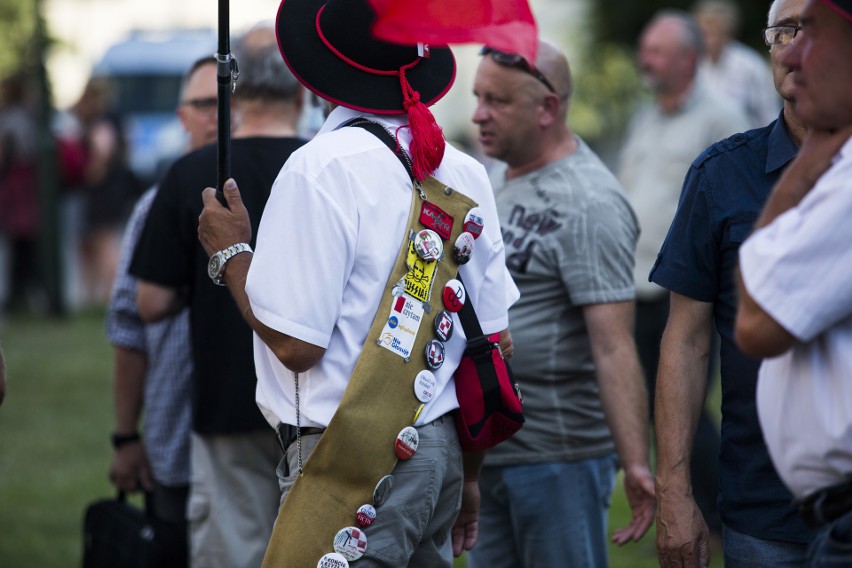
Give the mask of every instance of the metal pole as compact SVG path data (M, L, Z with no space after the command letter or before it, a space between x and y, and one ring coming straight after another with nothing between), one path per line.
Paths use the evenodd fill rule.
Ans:
M217 196L221 203L225 204L224 196L222 192L225 181L231 177L230 102L231 91L233 83L236 79L236 63L230 51L229 26L229 0L218 0L218 50L216 54L217 65L218 99L218 131L217 146L218 150L217 173Z

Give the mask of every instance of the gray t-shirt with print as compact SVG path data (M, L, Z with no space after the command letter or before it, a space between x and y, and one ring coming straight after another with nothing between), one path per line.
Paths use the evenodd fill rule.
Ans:
M633 273L635 247L639 232L637 220L619 182L587 145L578 138L578 148L573 154L519 178L505 182L505 166L498 166L492 176L509 269L522 295L509 311L510 327L515 347L512 369L523 393L526 425L510 439L489 451L485 465L504 465L587 459L612 452L614 447L602 408L583 312L584 305L630 301L635 297Z

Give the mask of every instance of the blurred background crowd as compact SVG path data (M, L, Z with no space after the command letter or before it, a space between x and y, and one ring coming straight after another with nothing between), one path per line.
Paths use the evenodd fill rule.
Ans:
M131 205L186 145L174 111L183 71L199 56L216 51L216 4L210 1L130 3L87 0L6 0L0 10L0 244L0 320L12 310L60 315L106 303L113 278L120 236ZM622 146L625 128L637 105L648 99L635 64L636 41L643 26L659 8L694 9L693 0L661 0L634 2L627 0L531 0L541 36L563 48L571 60L577 85L569 119L573 127L612 167ZM706 53L702 72L717 86L722 84L714 61L725 47L742 51L765 64L767 56L760 31L765 25L768 2L731 2L734 12L698 21L705 28ZM448 137L476 155L475 128L469 119L474 102L470 88L477 59L475 46L457 48L459 73L453 90L434 110ZM274 17L274 5L251 1L231 6L231 26L236 34L254 23ZM768 113L764 107L752 109L755 126L776 117L781 101L770 96ZM316 121L307 112L301 123L307 135ZM774 95L767 67L764 89Z

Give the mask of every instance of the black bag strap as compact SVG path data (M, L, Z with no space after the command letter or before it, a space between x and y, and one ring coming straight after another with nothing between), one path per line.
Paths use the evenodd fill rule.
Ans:
M471 301L465 301L459 313L459 318L467 338L467 353L472 356L477 364L489 357L493 347L487 336L484 335ZM406 169L412 181L416 182L410 160L405 152L390 132L381 125L365 118L359 117L347 122L344 126L360 127L375 135L394 153ZM460 272L456 278L463 283ZM495 377L495 387L497 386Z
M499 380L492 358L492 351L500 346L494 345L483 332L469 296L458 313L467 341L465 354L471 357L477 368L483 396L484 412L482 424L473 427L478 430L492 413L501 409L503 405ZM464 285L460 272L456 278Z
M383 142L397 157L405 168L412 181L416 183L411 162L407 154L391 133L386 130L382 125L362 117L358 117L344 124L344 126L360 127L373 134Z
M473 426L474 430L479 431L489 417L496 411L501 411L503 407L499 379L491 357L492 351L500 346L495 346L483 332L472 303L469 298L464 303L458 315L467 340L467 344L465 354L472 358L477 368L483 395L485 411L482 424ZM384 143L397 157L405 168L416 187L418 183L414 175L410 159L391 133L381 125L360 116L348 122L344 126L360 127L372 133ZM456 278L465 285L459 272ZM506 362L507 370L511 369Z

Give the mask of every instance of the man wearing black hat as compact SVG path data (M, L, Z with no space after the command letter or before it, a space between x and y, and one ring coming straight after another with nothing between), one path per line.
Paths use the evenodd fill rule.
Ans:
M287 161L274 185L258 231L256 253L233 256L223 278L256 334L257 402L270 424L277 430L286 454L278 471L285 496L265 560L265 566L342 566L357 558L359 566L451 566L452 556L475 543L478 511L478 455L461 453L451 413L457 406L453 376L466 344L456 316L450 314L454 332L435 344L435 316L450 307L441 300L458 272L485 334L507 330L507 308L518 296L505 265L502 240L490 185L482 165L447 144L427 107L444 96L456 74L453 57L448 47L394 45L375 40L369 33L375 17L366 0L283 0L277 19L279 44L286 63L303 84L334 107L317 136ZM209 254L250 239L251 233L236 185L230 181L223 190L230 209L222 208L208 187L198 233ZM470 260L458 268L453 244L469 229L477 234ZM436 260L404 251L428 232L431 245L445 251ZM430 282L421 298L404 286L407 277ZM398 449L412 439L417 441L411 459ZM452 189L433 192L430 174ZM376 133L360 128L368 122L380 125ZM422 377L430 392L416 390ZM444 358L428 357L440 349ZM401 260L403 279L396 280Z
M765 358L760 370L757 388L758 414L769 452L781 478L793 493L805 522L821 529L809 552L811 566L847 566L852 564L852 387L852 269L852 191L852 96L852 0L808 0L801 14L800 36L784 58L795 74L795 111L810 128L799 154L776 185L757 222L754 234L740 247L740 301L735 328L737 345L747 354Z

